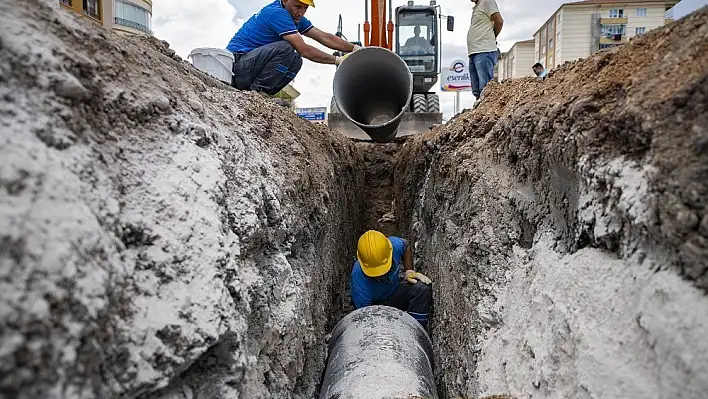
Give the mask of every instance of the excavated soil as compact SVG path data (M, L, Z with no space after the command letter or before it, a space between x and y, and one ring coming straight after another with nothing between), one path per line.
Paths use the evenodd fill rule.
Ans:
M74 398L313 397L324 366L326 336L334 322L360 226L361 189L364 179L363 159L353 143L255 95L238 92L196 71L159 40L120 37L59 8L58 2L32 0L19 7L3 1L0 8L0 174L0 396L10 398Z
M239 92L197 71L157 39L118 36L61 9L55 0L28 0L19 8L0 2L0 238L0 396L11 398L315 398L325 363L328 331L351 308L348 279L359 234L370 228L412 239L415 267L433 279L434 305L431 325L440 398L703 398L708 390L708 299L708 8L621 46L554 69L545 80L523 79L491 84L480 106L427 133L384 145L351 141L321 126L313 125L255 94Z
M543 81L527 78L490 85L480 106L430 133L406 142L396 160L397 219L407 223L402 227L417 242L416 265L435 281L435 313L432 323L442 397L508 394L525 398L630 398L703 397L708 388L708 344L700 333L708 324L708 146L708 8L620 47L557 68Z

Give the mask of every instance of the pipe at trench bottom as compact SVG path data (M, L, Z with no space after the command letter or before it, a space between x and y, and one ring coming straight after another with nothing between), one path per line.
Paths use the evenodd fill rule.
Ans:
M408 110L413 92L413 78L408 66L402 58L390 50L379 47L367 47L352 53L340 64L335 73L333 85L334 98L342 114L350 121L359 127L374 141L383 143L389 142L395 138L404 113Z
M354 399L429 398L438 399L433 372L433 353L430 339L420 323L407 313L392 307L375 305L361 308L347 315L334 328L329 342L328 359L319 399Z

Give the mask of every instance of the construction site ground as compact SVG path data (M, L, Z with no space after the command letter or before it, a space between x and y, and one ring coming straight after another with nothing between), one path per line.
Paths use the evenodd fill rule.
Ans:
M383 144L355 141L325 127L310 123L254 93L237 91L194 69L156 38L119 36L65 11L53 0L27 0L22 7L0 1L0 275L0 396L10 398L316 398L326 359L327 334L351 306L348 283L359 234L373 227L413 242L415 267L433 280L434 301L431 328L439 396L448 398L704 398L708 389L708 185L708 7L611 50L554 68L544 80L525 78L490 84L480 105L425 133Z

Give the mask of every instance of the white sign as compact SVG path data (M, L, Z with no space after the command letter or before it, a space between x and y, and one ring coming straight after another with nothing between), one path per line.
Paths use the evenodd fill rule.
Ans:
M471 90L471 84L469 72L469 69L466 62L462 60L456 60L447 68L442 68L441 79L441 90L455 92Z

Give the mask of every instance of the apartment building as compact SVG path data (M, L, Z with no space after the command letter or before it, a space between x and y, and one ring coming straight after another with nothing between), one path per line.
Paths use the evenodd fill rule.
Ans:
M59 3L64 7L88 18L102 25L108 29L112 29L117 32L131 34L152 34L152 0L59 0Z
M565 62L587 57L600 50L625 43L631 38L662 26L671 21L666 12L673 8L680 0L661 1L641 0L587 0L563 4L534 35L534 61L543 63L547 70Z
M532 67L535 63L535 41L531 38L530 40L517 42L512 46L510 50L502 55L499 64L500 65L499 70L500 80L512 78L517 78L527 76L534 76Z

